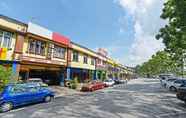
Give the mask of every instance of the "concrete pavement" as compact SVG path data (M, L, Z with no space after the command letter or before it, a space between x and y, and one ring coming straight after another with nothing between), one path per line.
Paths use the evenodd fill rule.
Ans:
M175 93L172 93L165 89L161 87L158 80L148 79L135 79L137 80L132 80L126 85L121 85L110 88L108 88L91 93L88 93L80 95L74 95L57 98L51 103L45 103L32 105L16 109L6 113L1 113L0 116L2 118L185 118L186 112L186 105L182 102L176 99Z

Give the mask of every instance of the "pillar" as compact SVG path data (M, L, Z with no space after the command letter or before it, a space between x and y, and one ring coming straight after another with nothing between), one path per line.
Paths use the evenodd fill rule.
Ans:
M67 67L67 75L66 80L71 80L70 76L71 72L71 68L69 67Z
M66 70L62 69L61 68L60 77L60 86L64 86L65 82L64 84L65 81L65 77L64 72Z
M94 79L97 80L98 79L97 70L95 70L94 73Z
M96 74L97 76L96 71L97 70L93 70L93 80L97 80Z
M13 75L15 78L13 79L18 80L20 68L20 64L18 62L14 61L13 61L12 65L12 69Z

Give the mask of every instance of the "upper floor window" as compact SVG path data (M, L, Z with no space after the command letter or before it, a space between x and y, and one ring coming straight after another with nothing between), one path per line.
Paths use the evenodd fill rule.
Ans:
M58 46L56 45L54 45L54 53L53 57L58 58L65 59L65 55L66 49Z
M9 48L11 48L12 39L13 37L13 33L5 31L0 30L0 47Z
M85 55L83 60L85 61L83 61L85 65L86 64L88 63L88 56Z
M52 43L48 43L48 47L46 48L48 48L47 53L47 59L51 59L53 47L53 44Z
M46 42L38 40L32 39L30 37L29 42L28 53L40 55L44 56L45 54Z
M102 65L106 65L106 62L104 61L102 61Z
M73 51L73 59L71 59L75 62L78 62L79 58L78 60L79 56L79 55L77 51Z
M97 64L101 64L101 60L99 58L97 61Z
M91 58L91 65L95 65L95 59L93 58Z

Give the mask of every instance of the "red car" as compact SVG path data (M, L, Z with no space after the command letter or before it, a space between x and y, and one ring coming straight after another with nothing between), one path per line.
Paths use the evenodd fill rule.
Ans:
M104 89L102 88L107 87L105 86L107 85L102 82L98 82L94 81L89 83L85 85L83 85L83 88L82 86L81 91L94 91L100 89Z

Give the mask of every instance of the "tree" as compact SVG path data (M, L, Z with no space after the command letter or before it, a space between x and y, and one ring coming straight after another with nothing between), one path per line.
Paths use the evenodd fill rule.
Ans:
M12 71L10 68L6 68L1 65L0 66L0 89L1 91L3 87L11 81Z
M150 76L158 75L162 73L173 73L177 74L177 67L178 67L175 61L171 58L170 54L165 51L160 51L158 52L154 55L146 62L141 65L136 66L136 70L138 74L138 75L145 76L152 75Z
M181 70L183 71L184 64L184 60L186 56L186 0L168 0L164 3L164 7L162 11L163 11L160 17L163 19L168 21L168 24L164 27L159 30L159 34L156 35L156 38L159 39L163 39L163 43L164 43L166 47L165 50L170 53L170 54L177 63L179 67L183 67L182 68Z

